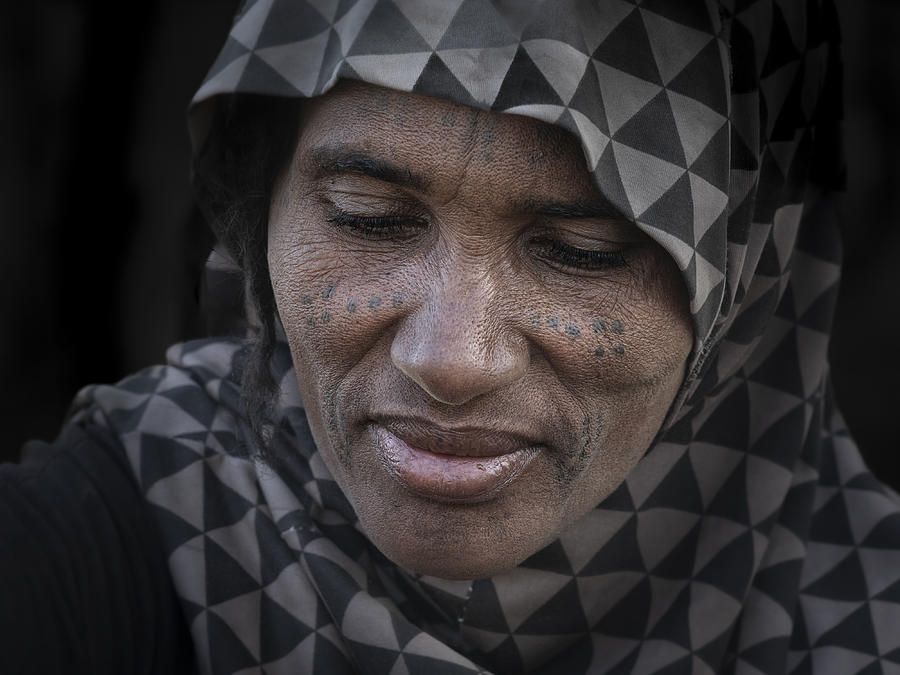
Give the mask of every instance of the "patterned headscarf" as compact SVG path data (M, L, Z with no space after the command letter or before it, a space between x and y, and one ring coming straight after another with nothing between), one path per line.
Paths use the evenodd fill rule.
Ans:
M242 346L217 339L172 348L169 366L154 368L116 386L83 391L78 419L115 428L158 520L171 569L204 672L277 673L516 673L900 673L900 500L870 476L834 405L829 388L827 345L839 274L839 236L825 197L840 181L840 79L835 10L828 0L643 0L249 0L239 13L224 48L193 103L192 128L196 153L206 152L213 109L231 96L317 97L344 77L561 125L580 139L586 162L603 196L673 256L688 288L696 338L687 377L663 434L616 491L554 542L514 569L485 580L451 581L410 574L392 564L365 537L350 506L317 453L303 412L287 346L279 343L272 366L282 386L273 445L281 465L261 466L236 451L248 431L238 401Z

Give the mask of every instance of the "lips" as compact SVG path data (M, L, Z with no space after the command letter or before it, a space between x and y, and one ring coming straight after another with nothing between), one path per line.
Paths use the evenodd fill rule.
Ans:
M443 428L416 421L391 419L374 422L370 428L374 436L377 456L391 477L412 493L432 500L449 503L477 503L491 499L514 481L539 453L542 447L537 439L526 435L476 428Z

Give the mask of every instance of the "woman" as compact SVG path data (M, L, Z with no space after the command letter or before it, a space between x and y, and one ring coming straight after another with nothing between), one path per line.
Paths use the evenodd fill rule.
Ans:
M168 363L112 386L86 388L55 445L32 450L26 467L4 470L4 576L15 580L2 611L19 622L6 650L10 672L179 672L195 660L202 672L857 673L900 669L900 502L864 468L831 400L825 351L840 258L826 196L840 181L834 13L827 3L588 3L405 2L299 3L257 0L244 7L192 110L198 193L218 236L246 276L251 329L248 344L216 339L173 347Z

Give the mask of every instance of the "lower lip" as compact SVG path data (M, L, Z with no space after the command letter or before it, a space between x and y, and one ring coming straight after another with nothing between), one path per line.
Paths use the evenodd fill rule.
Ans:
M380 425L373 425L378 457L393 478L410 491L420 496L437 501L452 503L477 503L491 499L512 482L538 454L540 446L529 446L504 455L482 457L447 455L412 447Z

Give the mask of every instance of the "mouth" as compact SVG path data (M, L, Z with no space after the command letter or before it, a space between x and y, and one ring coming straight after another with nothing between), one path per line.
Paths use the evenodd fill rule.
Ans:
M492 499L513 482L540 452L543 446L535 439L523 435L502 433L487 429L467 428L445 429L403 420L387 420L370 424L370 430L374 437L377 456L389 475L411 493L430 500L452 504L474 504Z

